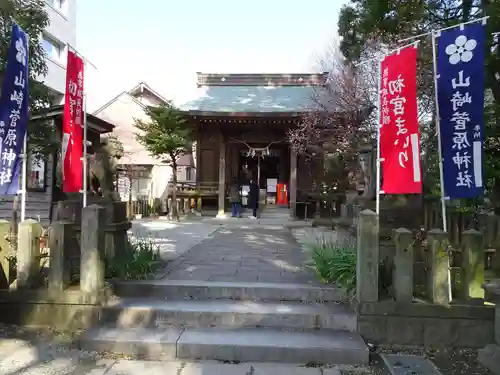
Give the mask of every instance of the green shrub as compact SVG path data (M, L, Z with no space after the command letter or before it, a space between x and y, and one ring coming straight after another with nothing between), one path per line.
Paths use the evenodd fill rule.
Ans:
M159 245L155 243L153 239L148 237L136 237L128 241L127 257L119 262L112 263L107 265L106 276L108 278L118 278L126 280L141 280L146 279L162 266L162 262L159 250Z
M312 260L311 264L317 275L320 280L325 283L337 284L345 289L350 293L354 293L356 288L356 249L353 243L344 243L342 244L324 239L310 246Z

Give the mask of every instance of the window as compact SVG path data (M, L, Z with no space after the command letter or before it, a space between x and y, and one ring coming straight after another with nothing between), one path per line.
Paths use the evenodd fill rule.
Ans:
M132 199L133 201L138 200L145 197L149 197L150 178L137 178L136 179L132 179L132 189L131 187Z
M190 167L186 167L186 181L192 181L192 168Z
M47 3L54 8L59 11L64 11L65 9L66 4L66 0L47 0Z
M43 39L42 44L45 51L47 55L50 59L54 60L59 63L64 63L64 46L60 43L57 42L51 38L44 35Z
M27 189L34 191L46 191L46 161L33 155L28 155L27 172Z

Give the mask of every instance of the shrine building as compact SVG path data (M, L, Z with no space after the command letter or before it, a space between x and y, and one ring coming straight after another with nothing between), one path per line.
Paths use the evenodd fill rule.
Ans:
M230 184L236 181L245 188L251 179L256 180L261 190L261 202L288 206L294 210L298 196L307 196L312 187L312 179L307 166L292 150L287 141L287 131L297 125L305 113L313 108L312 99L317 89L323 87L326 83L328 73L310 74L212 74L198 73L196 98L180 107L189 121L196 129L196 180L197 190L202 194L203 208L216 208L218 216L225 215L227 204L227 192Z

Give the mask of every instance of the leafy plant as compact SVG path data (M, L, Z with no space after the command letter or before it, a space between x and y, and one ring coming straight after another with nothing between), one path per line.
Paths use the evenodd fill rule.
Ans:
M118 278L128 280L143 280L149 277L163 264L160 256L159 245L155 243L153 239L149 237L138 237L129 240L128 244L129 248L127 252L128 256L127 258L115 263L108 263L106 270L106 278Z
M166 104L158 107L150 107L146 110L147 120L134 119L134 124L138 131L135 135L138 142L153 156L172 168L172 201L176 202L177 178L177 172L181 155L190 152L192 145L192 129L183 116L182 112L171 103ZM172 218L179 220L179 216L177 210L177 205L172 205Z
M342 244L324 239L312 245L311 244L312 255L312 265L318 277L322 282L329 283L334 283L346 289L350 294L355 292L356 286L356 248L352 243Z

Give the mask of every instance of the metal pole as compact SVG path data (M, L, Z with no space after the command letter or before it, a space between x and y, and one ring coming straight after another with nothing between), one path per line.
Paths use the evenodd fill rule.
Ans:
M22 165L22 174L21 181L22 179L21 200L21 221L25 220L26 208L26 204L27 182L27 164L28 160L27 131L24 136L23 146Z
M24 136L23 144L23 148L21 172L22 187L21 188L21 222L25 220L26 210L26 205L27 183L27 173L28 151L28 130L26 129ZM27 43L28 47L30 42L29 37L27 37ZM28 101L26 97L26 101L25 105L28 105ZM27 120L29 123L29 118Z
M384 51L384 55L389 55L393 53L401 51L401 50L418 44L421 41L414 41L414 42L404 45L401 46L395 49ZM353 65L356 67L363 65L367 63L380 60L379 56L376 56L376 57L361 61Z
M432 35L433 63L434 75L435 106L435 121L436 131L438 138L438 149L439 165L440 179L441 199L442 221L443 231L447 233L447 226L446 207L444 185L443 161L441 145L440 122L440 118L438 98L438 82L439 76L437 70L436 42L436 37L439 35L440 31L434 32L433 30Z
M379 54L378 69L378 78L377 90L378 102L377 127L377 139L376 170L376 214L379 215L380 211L380 192L381 186L380 182L381 178L381 167L380 148L381 126L381 114L382 110L381 95L382 68L382 63L383 57Z
M434 33L439 33L442 31L449 30L458 27L462 27L465 25L477 22L481 22L485 23L489 16L486 16L481 18L465 22L450 26L437 30L432 30L432 31L420 34L410 37L398 40L398 43L404 42L409 40L421 38Z
M88 166L87 149L87 96L85 92L85 86L84 84L83 101L83 154L82 158L83 166L83 187L83 207L87 207L87 192L88 188L87 183ZM86 73L87 60L84 58L84 78Z

